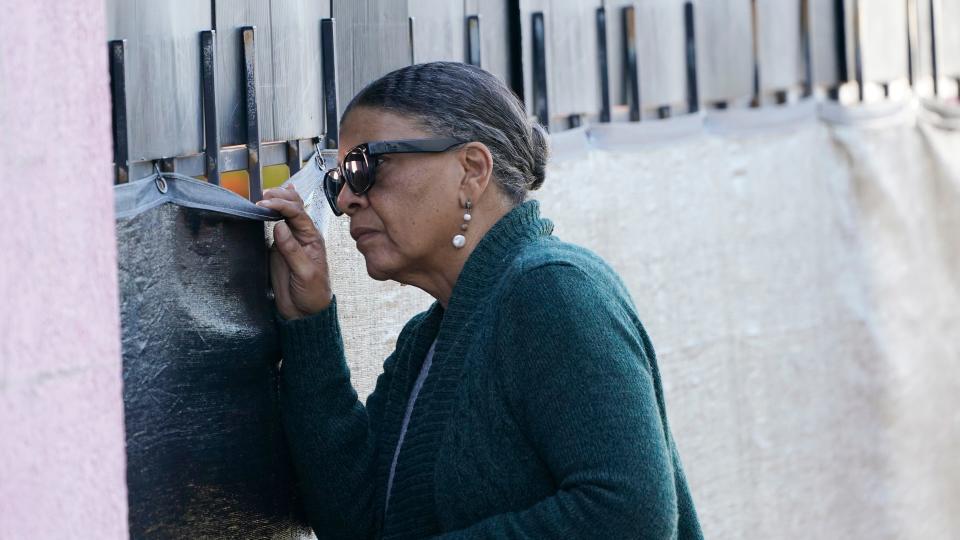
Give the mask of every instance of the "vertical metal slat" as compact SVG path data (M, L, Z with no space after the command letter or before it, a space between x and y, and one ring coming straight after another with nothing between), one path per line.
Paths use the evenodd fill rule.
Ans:
M545 22L543 12L534 12L532 16L533 60L533 108L538 121L549 131L549 117L546 62Z
M694 5L692 1L687 1L684 6L684 25L686 52L686 75L687 97L688 113L695 113L699 111L699 92L697 74L697 55L695 30Z
M475 66L482 67L481 60L481 39L480 18L479 14L466 17L466 63Z
M810 9L809 0L801 0L800 5L800 27L801 51L804 74L802 94L804 98L812 95L814 86L812 57Z
M415 17L411 16L408 19L408 38L410 53L410 64L412 65L416 63L415 42Z
M323 148L338 148L338 127L339 117L336 76L337 72L335 48L335 20L331 18L321 19L321 37L322 79L324 106L324 113L326 124L323 139Z
M522 44L524 37L520 4L520 0L506 0L507 7L508 39L506 44L508 53L507 64L509 85L521 102L526 103L527 97L527 88L525 88L525 75L523 67L526 63L523 53L524 48Z
M244 64L246 131L246 142L248 158L249 188L249 196L251 201L259 201L262 197L262 169L260 161L260 145L259 110L257 100L256 54L255 31L255 26L246 26L241 29L242 45Z
M300 149L300 140L292 140L286 142L287 158L286 163L289 170L289 175L292 176L298 172L299 172L302 167L302 163Z
M610 122L611 118L611 110L609 80L608 53L606 18L606 11L605 7L600 7L596 9L596 25L598 52L598 60L601 103L599 118L599 122Z
M858 101L863 103L865 95L862 54L861 13L859 4L859 0L852 0L853 30L854 62L854 74L858 89Z
M834 30L836 42L837 82L835 86L829 89L828 94L831 99L835 100L839 100L841 87L850 80L847 53L846 14L845 0L834 0Z
M215 30L208 30L200 32L201 50L201 67L202 101L204 132L204 171L208 182L214 185L220 185L220 173L219 160L220 138L217 103L217 58L216 35Z
M110 84L112 103L112 117L114 172L116 184L129 182L129 134L127 124L127 106L126 99L125 64L126 40L113 40L108 43Z
M917 4L916 0L906 0L906 7L907 35L907 42L908 52L907 56L908 64L908 80L911 87L915 87L918 71L919 35Z
M751 22L752 44L752 89L753 95L751 101L751 107L760 107L762 100L760 78L759 55L759 32L758 9L757 0L751 0Z
M939 71L938 52L937 42L939 33L937 27L939 19L939 0L929 0L930 10L930 47L933 88L934 97L940 96L939 87L939 79L940 75Z
M636 31L635 10L633 6L622 7L621 16L623 41L622 45L623 61L625 72L624 82L626 86L630 121L641 121L641 114L639 72L636 45Z

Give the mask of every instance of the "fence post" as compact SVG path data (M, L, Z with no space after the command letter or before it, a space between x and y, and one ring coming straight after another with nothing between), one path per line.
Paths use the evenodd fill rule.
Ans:
M214 185L220 185L219 155L220 143L217 102L217 63L216 30L205 30L200 33L201 49L201 71L205 158L204 163L204 171L208 182Z
M539 122L549 131L549 116L547 83L546 60L545 25L543 12L533 12L532 17L533 59L533 70L532 74L533 84L533 104L534 112Z
M331 18L321 19L321 37L322 81L324 101L324 113L326 124L323 139L323 148L338 148L338 126L339 118L336 75L335 32L335 19Z
M262 198L262 169L260 161L260 152L261 148L259 122L259 112L257 98L256 54L255 31L254 25L241 28L242 46L244 61L245 99L246 127L246 141L248 161L249 185L249 199L256 202Z
M108 43L110 84L112 103L112 123L114 148L113 149L115 184L125 183L129 181L129 142L127 122L127 115L125 69L126 40L113 40Z

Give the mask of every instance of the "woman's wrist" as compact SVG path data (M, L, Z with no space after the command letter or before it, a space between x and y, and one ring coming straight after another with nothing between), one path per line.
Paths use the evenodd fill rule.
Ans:
M320 294L316 299L311 299L310 303L304 302L293 302L292 305L282 307L278 306L279 315L286 321L292 321L300 319L307 318L325 311L328 309L333 301L333 295L332 290L328 289L325 293Z

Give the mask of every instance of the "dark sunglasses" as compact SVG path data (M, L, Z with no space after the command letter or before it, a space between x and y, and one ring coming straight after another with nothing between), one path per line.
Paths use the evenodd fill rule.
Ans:
M370 142L360 144L346 153L340 165L326 172L323 183L324 192L330 206L335 215L340 216L344 212L337 206L337 197L345 184L358 196L367 192L374 185L375 179L376 157L383 154L402 153L440 153L467 142L452 138L435 138L431 139L420 139Z

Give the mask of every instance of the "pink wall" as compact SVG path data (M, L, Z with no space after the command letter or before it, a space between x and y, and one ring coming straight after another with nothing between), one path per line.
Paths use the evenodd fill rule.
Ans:
M74 537L106 539L127 538L124 435L111 171L110 110L104 6L102 0L79 0L72 2L6 2L0 21L0 264L0 539Z

